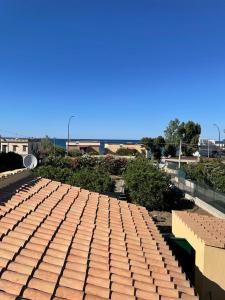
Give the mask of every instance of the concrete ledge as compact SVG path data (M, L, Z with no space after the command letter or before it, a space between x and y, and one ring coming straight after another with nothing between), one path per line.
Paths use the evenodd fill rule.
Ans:
M26 169L19 169L17 170L9 171L1 173L0 174L0 189L1 189L7 186L17 182L21 180L23 180L29 177L32 177L32 173L30 170Z
M197 197L194 197L187 193L186 192L185 197L188 201L189 200L193 201L197 206L203 209L212 215L219 218L225 219L225 214L220 211L204 201Z

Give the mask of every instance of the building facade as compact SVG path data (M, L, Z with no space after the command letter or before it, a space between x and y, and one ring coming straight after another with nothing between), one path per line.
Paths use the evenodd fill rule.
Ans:
M37 139L25 139L17 138L19 139L7 138L1 138L0 141L0 152L8 153L9 152L13 152L18 154L22 156L25 156L29 154L34 154L36 153L39 147L40 141Z
M66 145L66 149L68 149L68 151L73 151L75 149L79 151L83 154L88 153L96 154L100 154L100 142L88 141L83 142L79 141L69 141L69 145L67 140Z

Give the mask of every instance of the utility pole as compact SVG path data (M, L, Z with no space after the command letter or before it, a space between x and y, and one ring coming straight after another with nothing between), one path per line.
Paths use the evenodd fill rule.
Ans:
M68 134L67 149L67 156L69 153L69 148L70 134L70 125L71 119L75 117L76 116L71 115L73 116L70 116L68 123Z
M219 143L219 155L221 159L221 149L220 140L221 142L220 134L220 130L219 126L215 123L213 125L218 129Z
M179 163L178 167L180 170L181 164L181 159L182 145L182 140L180 139L179 153Z
M210 157L210 153L209 144L209 139L208 141L208 159Z
M56 147L55 136L54 139L54 159L56 156Z
M2 152L1 145L1 138L2 138L0 134L0 154Z

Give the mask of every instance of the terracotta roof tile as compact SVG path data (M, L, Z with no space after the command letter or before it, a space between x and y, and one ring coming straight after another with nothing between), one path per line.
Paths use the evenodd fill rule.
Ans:
M0 206L0 299L25 299L85 300L101 300L105 299L120 300L146 300L197 299L193 290L151 218L145 208L141 207L109 197L45 179L38 179L20 188L15 195L10 196L4 207ZM204 237L208 237L211 233L210 229ZM214 228L218 229L220 225L214 224ZM222 232L218 237L222 240ZM196 228L202 227L197 223Z
M196 213L191 213L184 211L174 211L174 212L192 231L201 239L208 245L220 248L225 248L225 235L224 233L225 219L221 219L213 216L204 215L200 215Z

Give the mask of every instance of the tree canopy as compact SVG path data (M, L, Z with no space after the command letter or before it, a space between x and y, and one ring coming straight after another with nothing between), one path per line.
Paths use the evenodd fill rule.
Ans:
M163 137L161 136L159 136L155 138L146 137L142 138L141 143L145 146L146 150L150 151L153 159L157 160L161 160L160 159L162 155L162 148L164 147L165 143L165 141Z
M180 120L176 118L176 119L170 121L165 131L164 130L166 144L170 144L176 146L176 148L179 144L181 139L183 145L182 146L182 152L186 155L192 155L198 148L198 143L201 132L201 125L192 121L184 122L180 122Z
M137 158L129 163L124 175L125 184L126 188L126 192L130 198L131 202L139 204L145 207L150 210L157 209L164 209L170 206L167 196L170 192L170 179L166 173L161 171L158 167L148 160L143 158Z

